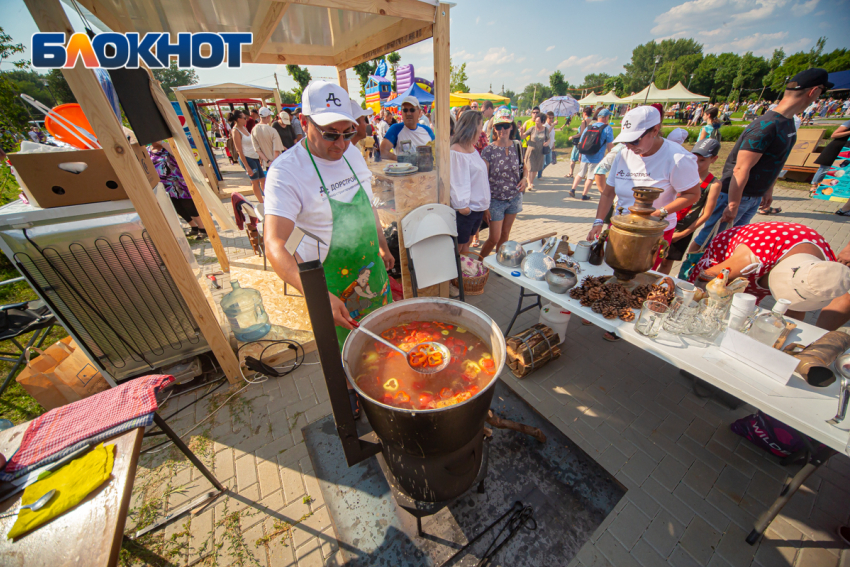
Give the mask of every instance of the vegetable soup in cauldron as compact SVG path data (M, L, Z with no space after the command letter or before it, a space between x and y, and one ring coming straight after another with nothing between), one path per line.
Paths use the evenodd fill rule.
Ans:
M376 341L370 343L362 353L357 368L355 382L371 399L397 408L420 410L442 408L465 401L487 386L494 378L496 365L483 340L465 329L455 325L432 321L415 321L386 329L380 335L407 353L423 342L437 342L445 345L452 354L451 362L443 371L428 375L415 372L401 354ZM412 357L412 365L439 365L442 361L441 355L422 352L422 356Z

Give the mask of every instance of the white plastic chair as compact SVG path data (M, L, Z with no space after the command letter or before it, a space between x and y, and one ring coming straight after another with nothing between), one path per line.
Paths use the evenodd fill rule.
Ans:
M406 215L401 221L403 238L408 257L408 268L411 278L414 297L418 297L418 288L430 286L457 278L461 302L464 301L463 279L457 240L456 211L448 206L440 204L428 204L415 209ZM453 256L455 261L450 261Z

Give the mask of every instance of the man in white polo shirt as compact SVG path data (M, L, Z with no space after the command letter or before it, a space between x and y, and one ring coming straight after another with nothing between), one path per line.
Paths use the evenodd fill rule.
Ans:
M349 143L356 133L357 122L351 114L352 107L347 92L337 85L323 81L313 81L302 93L302 108L307 120L306 137L274 161L267 175L265 210L265 239L267 256L276 273L285 281L303 293L297 263L320 259L324 268L340 346L353 326L353 322L375 309L391 301L387 270L392 269L394 262L372 205L371 174L362 155ZM317 237L319 242L305 235L293 256L284 247L296 226Z
M423 146L435 138L434 134L430 127L423 125L418 122L421 113L421 109L418 99L412 96L408 96L403 99L401 107L403 123L396 123L389 127L381 142L381 158L397 162L397 154L403 152L409 141L411 151L415 152L418 147Z

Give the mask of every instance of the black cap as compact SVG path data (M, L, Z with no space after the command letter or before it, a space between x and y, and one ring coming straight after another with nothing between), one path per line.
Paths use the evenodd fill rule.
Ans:
M826 70L819 68L810 68L795 75L785 86L786 90L793 90L795 91L808 89L820 86L823 86L825 91L829 90L835 85L828 81L828 74Z

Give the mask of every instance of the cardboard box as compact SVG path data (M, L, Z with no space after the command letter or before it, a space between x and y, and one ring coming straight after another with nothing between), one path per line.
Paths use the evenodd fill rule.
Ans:
M128 199L127 194L102 149L56 152L8 154L9 159L25 185L24 192L32 205L42 208L48 208ZM146 149L134 143L132 147L135 155L145 172L149 184L153 189L159 182L159 177ZM84 170L78 173L61 168L61 164L84 164Z
M807 156L804 165L806 167L815 167L819 169L820 165L814 162L820 157L820 152L813 152Z
M823 129L800 129L797 133L797 139L795 144L790 153L784 165L793 166L803 166L809 154L816 150L825 132Z

